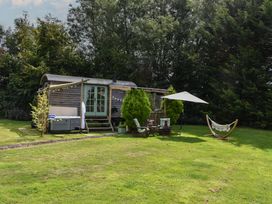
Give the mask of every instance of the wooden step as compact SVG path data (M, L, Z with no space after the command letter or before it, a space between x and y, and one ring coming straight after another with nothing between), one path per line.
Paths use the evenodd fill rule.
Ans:
M109 127L89 127L89 130L110 130L113 128Z
M91 130L110 130L114 131L114 129L111 123L111 121L109 117L95 117L97 118L90 117L86 117L85 120L86 125L88 133Z
M102 125L110 125L110 123L109 122L101 123L96 123L98 122L95 123L91 122L87 122L88 125L95 125L93 126Z
M99 124L92 124L88 123L88 127L110 127L110 124L103 124L105 125Z
M86 120L93 121L94 120L99 121L108 120L108 118L86 118Z

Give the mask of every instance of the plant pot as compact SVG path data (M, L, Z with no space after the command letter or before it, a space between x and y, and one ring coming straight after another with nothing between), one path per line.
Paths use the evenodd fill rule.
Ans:
M125 134L126 132L126 127L118 127L118 134Z

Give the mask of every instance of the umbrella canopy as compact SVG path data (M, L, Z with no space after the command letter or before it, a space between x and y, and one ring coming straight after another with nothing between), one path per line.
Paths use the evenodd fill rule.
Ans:
M163 98L173 100L178 100L187 101L191 102L198 103L208 104L209 103L193 95L188 92L185 91L183 92L178 93L165 96L161 97Z

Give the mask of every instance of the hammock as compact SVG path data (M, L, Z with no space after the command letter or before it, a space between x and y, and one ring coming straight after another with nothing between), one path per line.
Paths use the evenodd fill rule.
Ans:
M232 132L236 127L238 123L238 119L237 119L233 122L229 124L224 124L226 125L219 124L214 121L207 115L206 114L207 123L212 135L217 138L222 139L226 139ZM225 134L217 133L215 131L221 132L225 132Z

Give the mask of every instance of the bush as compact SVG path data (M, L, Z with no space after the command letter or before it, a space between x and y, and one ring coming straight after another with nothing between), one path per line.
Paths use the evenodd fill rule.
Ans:
M130 129L135 129L136 127L133 120L135 118L137 118L140 124L144 124L148 118L151 112L151 105L148 96L144 90L140 89L133 89L129 91L128 91L124 99L121 110L122 112L122 117L125 119L126 123Z
M181 112L182 114L184 110L184 106L182 101L174 100L172 100L164 99L162 105L164 109L165 104L166 106L166 113L167 117L169 117L171 121L171 124L176 124L178 119L179 119ZM175 89L171 86L168 88L167 95L168 95L176 93Z
M48 120L49 109L49 105L47 93L46 91L42 91L42 92L38 94L37 99L37 106L31 105L32 111L31 110L32 117L32 121L36 126L39 131L40 131L42 137L47 130Z

